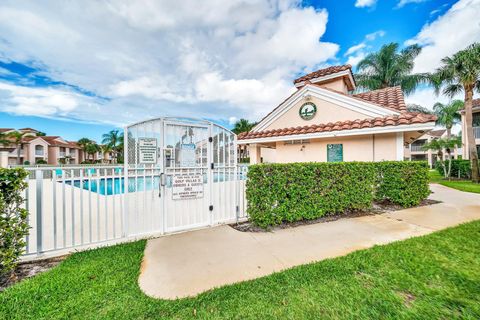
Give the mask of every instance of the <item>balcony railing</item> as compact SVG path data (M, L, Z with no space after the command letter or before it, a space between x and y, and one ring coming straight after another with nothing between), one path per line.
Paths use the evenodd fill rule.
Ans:
M35 150L35 155L38 156L44 156L44 151L42 150Z
M411 145L411 150L412 152L425 151L421 148L423 148L423 145Z
M473 127L474 135L475 139L480 139L480 127Z
M65 157L66 155L66 153L64 152L59 152L59 156L61 157Z

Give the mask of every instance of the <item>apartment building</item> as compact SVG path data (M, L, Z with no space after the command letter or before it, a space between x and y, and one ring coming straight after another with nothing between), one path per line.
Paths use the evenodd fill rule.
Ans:
M0 128L0 133L4 134L11 143L5 143L0 145L0 166L5 167L9 165L24 164L47 164L51 165L68 164L80 164L84 159L83 151L80 146L75 142L66 140L59 136L51 136L41 135L40 131L30 128L24 128L16 130L12 128ZM17 131L23 134L22 140L18 146L14 143L13 139L8 137L8 134L15 131Z
M446 137L446 129L441 129L439 130L434 130L427 132L411 143L405 146L404 152L404 156L405 160L418 161L427 161L430 167L434 169L436 161L440 159L439 158L436 152L431 150L423 150L423 146L433 140ZM452 153L452 158L457 159L462 156L462 148L455 148ZM442 160L447 159L447 152L444 150L442 153Z

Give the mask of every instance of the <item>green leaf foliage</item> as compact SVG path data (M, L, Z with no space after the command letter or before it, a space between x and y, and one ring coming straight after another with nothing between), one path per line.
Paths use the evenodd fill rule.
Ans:
M20 168L10 169L0 168L0 279L7 277L12 273L16 266L19 258L23 252L26 244L24 239L28 232L29 227L27 221L28 213L26 209L22 208L23 201L22 192L27 186L25 179L28 175L27 171Z
M314 219L329 215L341 214L351 210L361 210L370 208L375 200L387 200L406 207L416 205L428 196L429 192L428 183L428 168L425 162L374 162L312 163L262 164L249 166L246 195L250 220L257 225L264 228L286 222Z
M471 164L470 160L467 160L457 159L455 160L450 160L452 161L451 166L451 177L454 178L467 179L471 179ZM436 170L443 176L444 174L444 166L442 166L442 161L437 161L435 165Z

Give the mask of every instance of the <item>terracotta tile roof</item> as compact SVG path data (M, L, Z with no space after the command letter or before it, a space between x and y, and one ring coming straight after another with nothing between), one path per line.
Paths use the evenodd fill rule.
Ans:
M340 121L334 123L320 124L316 124L307 126L278 129L256 132L245 132L238 135L239 140L273 137L276 136L283 136L301 134L305 134L336 131L377 127L395 126L402 125L418 124L432 122L436 120L436 116L427 114L412 112L404 112L403 114L384 117L379 117L375 118Z
M394 109L398 111L403 112L407 111L406 106L404 99L403 93L400 86L385 88L357 94L352 95L352 97L356 97L388 108Z
M476 99L475 98L472 102L472 107L480 107L480 98Z
M0 133L9 132L7 131L12 131L15 129L11 128L0 128Z
M348 65L332 66L312 72L308 74L298 78L294 80L294 84L305 81L310 80L321 77L347 70L351 70L351 65L346 64Z

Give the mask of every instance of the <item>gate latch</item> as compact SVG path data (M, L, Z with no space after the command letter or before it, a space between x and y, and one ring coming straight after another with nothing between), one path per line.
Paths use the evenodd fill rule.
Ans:
M209 207L209 211L213 211L213 205L210 205Z

